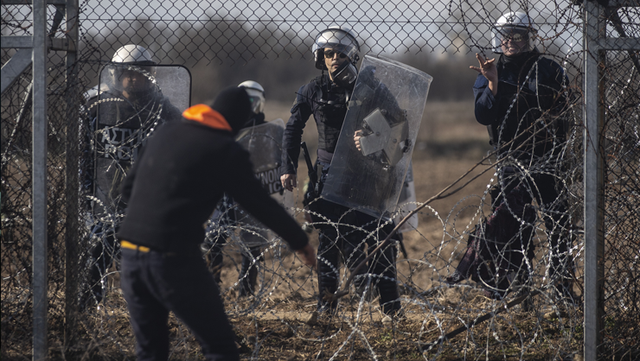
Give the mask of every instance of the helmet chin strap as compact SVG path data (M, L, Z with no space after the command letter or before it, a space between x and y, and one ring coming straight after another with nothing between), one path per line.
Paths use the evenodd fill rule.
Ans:
M355 66L349 61L345 61L336 71L331 74L333 82L342 87L349 87L353 85L357 77L358 72Z

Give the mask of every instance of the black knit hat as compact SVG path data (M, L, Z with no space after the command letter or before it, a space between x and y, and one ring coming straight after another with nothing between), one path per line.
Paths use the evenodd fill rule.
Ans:
M219 112L227 121L231 127L234 134L237 134L244 125L249 119L252 114L251 102L247 93L244 89L233 86L225 89L219 93L219 94L212 103L211 108Z

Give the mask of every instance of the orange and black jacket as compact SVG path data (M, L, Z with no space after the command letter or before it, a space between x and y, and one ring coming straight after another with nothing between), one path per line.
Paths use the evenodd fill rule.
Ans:
M149 140L138 160L123 183L122 194L128 201L127 213L118 233L118 237L138 245L146 246L158 251L177 252L196 249L205 237L204 225L224 193L228 194L261 222L282 237L294 251L303 248L308 242L308 237L293 218L266 192L254 174L248 152L235 142L229 125L222 115L206 105L196 105L183 112L184 121L163 124Z

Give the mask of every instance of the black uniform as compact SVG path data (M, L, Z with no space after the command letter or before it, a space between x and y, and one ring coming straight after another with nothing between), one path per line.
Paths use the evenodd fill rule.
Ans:
M115 238L115 234L122 218L126 205L120 194L120 185L134 161L144 141L160 124L181 119L181 112L159 93L154 90L127 99L119 91L107 90L93 96L86 104L84 122L84 153L82 158L81 175L84 190L90 197L88 204L92 225L89 237L95 240L90 252L89 286L95 301L99 302L103 299L105 275L113 260L119 258L119 249Z
M318 265L319 281L319 310L337 307L336 303L329 304L322 300L326 292L331 294L336 291L339 272L338 265L341 257L348 269L353 270L366 256L364 250L367 244L372 248L379 239L384 239L393 227L389 225L383 227L375 237L366 237L379 227L379 220L361 212L321 199L308 199L312 219L319 231ZM285 130L284 145L286 159L283 165L282 174L296 174L297 163L303 129L309 117L313 114L318 130L318 148L316 165L318 176L317 194L321 192L323 184L326 178L347 111L348 98L353 89L339 86L331 81L328 74L323 74L300 88ZM401 308L396 280L395 255L395 244L375 255L370 267L380 294L380 302L385 313L392 314ZM361 292L369 280L365 277L366 269L362 268L354 281Z
M550 277L555 281L569 282L572 269L569 252L570 240L568 236L569 222L565 195L557 171L562 169L562 150L566 137L566 125L562 116L567 104L565 87L568 81L561 65L543 57L536 50L509 57L502 54L497 63L499 85L497 96L493 95L484 76L479 74L473 89L475 97L475 114L478 122L488 127L491 142L498 151L498 157L505 159L498 170L498 184L492 191L493 213L471 237L469 249L449 282L454 283L470 276L476 281L483 282L493 296L502 297L510 286L509 272L514 271L523 279L527 281L535 249L531 241L536 214L531 204L535 198L543 215L550 245Z
M238 207L231 196L224 195L222 199L218 204L211 218L210 226L207 228L205 241L203 247L210 271L212 271L217 282L221 283L221 269L223 261L223 254L222 249L226 244L230 236L228 232L233 232L239 221L248 216L243 209ZM239 296L246 296L254 293L258 275L258 263L263 262L261 247L251 244L244 246L241 253L241 269L238 276L238 280L240 285L239 292ZM243 128L255 127L266 123L264 114L260 113L251 118ZM267 232L261 230L253 230L252 233L242 233L247 237L258 237L253 232L260 233L260 236L265 236Z
M268 195L254 175L248 152L234 141L235 121L230 120L230 116L250 107L247 94L242 88L232 88L218 96L231 110L217 112L204 105L191 106L184 114L189 120L163 125L148 142L142 155L124 182L123 195L129 198L127 212L118 235L122 242L122 268L121 285L131 316L131 321L136 338L138 359L166 359L168 355L168 315L170 310L189 327L202 347L205 358L217 360L239 360L239 355L234 342L234 334L226 317L215 281L207 269L200 250L205 234L204 225L224 193L228 194L260 221L280 235L295 251L304 247L309 243L306 234L289 214ZM234 116L247 120L248 112L243 116ZM212 108L218 109L216 100Z

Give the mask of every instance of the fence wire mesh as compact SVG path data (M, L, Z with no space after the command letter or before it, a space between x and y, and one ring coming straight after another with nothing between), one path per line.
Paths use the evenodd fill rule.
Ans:
M83 155L91 141L84 138L88 108L84 93L98 83L103 68L122 44L139 44L149 49L160 63L185 65L193 75L192 104L210 99L219 89L246 79L260 79L268 94L267 117L284 117L296 90L314 76L310 47L317 33L331 24L347 25L362 39L362 54L395 57L435 76L412 160L420 221L417 230L404 233L404 257L399 249L396 281L401 293L402 317L385 319L374 286L381 276L371 273L368 293L351 292L340 300L334 317L315 316L318 292L317 274L304 266L278 238L256 249L238 240L241 231L262 235L257 225L240 223L226 229L230 237L223 249L220 290L243 359L270 360L347 359L351 360L568 359L581 352L583 344L583 158L583 74L582 5L566 1L449 1L337 2L243 1L229 2L161 1L115 2L84 1L80 3L77 75L70 78L63 51L48 52L47 106L48 122L47 186L48 221L48 345L51 359L133 359L135 345L125 301L120 291L117 249L107 246L125 209L103 209L98 215L87 211L96 200L80 184L86 171ZM639 51L607 51L603 67L602 107L605 121L601 137L604 160L605 233L604 328L600 352L603 359L628 360L640 359L640 259L640 212L640 76ZM473 118L472 80L454 74L478 63L470 54L478 52L491 57L491 26L506 11L526 11L536 23L538 49L563 67L569 79L563 84L568 105L562 115L568 133L553 139L558 152L522 169L517 158L491 156L486 132ZM1 357L10 361L32 358L31 115L32 78L29 69L2 93L2 331ZM469 239L487 240L476 230L486 227L501 186L514 180L523 185L522 196L531 199L526 213L507 212L520 221L516 234L532 234L526 264L505 276L517 281L503 298L487 296L481 281L446 282L464 257ZM640 8L607 8L607 37L640 38ZM2 36L32 35L32 6L2 3ZM171 314L171 359L203 359L197 342L186 327ZM538 189L527 180L550 175L560 196L550 204L536 200ZM48 26L52 37L66 37L64 5L48 5ZM245 296L247 261L256 268L256 288ZM559 263L572 272L559 293L554 268ZM303 223L302 192L295 192L291 212ZM92 259L108 260L97 280L91 281ZM499 249L492 253L494 265L515 256ZM349 271L340 265L339 289L348 286ZM101 304L86 294L94 286L103 293ZM3 65L19 50L2 48ZM439 90L451 87L454 101L439 97ZM313 150L315 131L307 127L305 137ZM525 271L531 280L515 288ZM317 232L311 228L312 245L318 246ZM300 161L299 177L304 180L305 164ZM517 170L507 174L497 170L507 167ZM489 267L489 278L497 276Z

